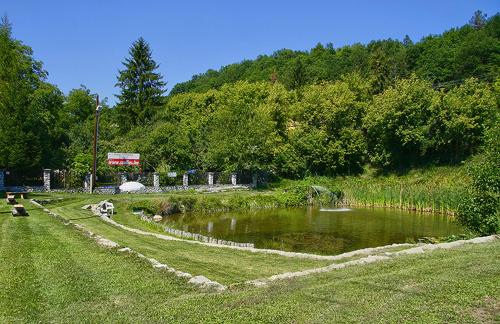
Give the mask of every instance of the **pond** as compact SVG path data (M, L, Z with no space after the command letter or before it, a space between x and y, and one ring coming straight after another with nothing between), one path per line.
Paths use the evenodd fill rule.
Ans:
M190 214L169 216L165 221L166 226L219 239L245 243L254 243L256 248L264 248L331 255L369 247L373 247L397 243L413 242L423 237L439 237L462 233L461 228L452 218L447 216L427 213L419 213L383 208L374 209L364 208L322 210L312 207L307 208L276 209L230 212L215 214Z

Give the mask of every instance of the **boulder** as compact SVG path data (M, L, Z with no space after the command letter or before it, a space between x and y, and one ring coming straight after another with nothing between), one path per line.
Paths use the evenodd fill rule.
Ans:
M160 215L154 215L153 217L153 221L158 222L162 221L163 217Z

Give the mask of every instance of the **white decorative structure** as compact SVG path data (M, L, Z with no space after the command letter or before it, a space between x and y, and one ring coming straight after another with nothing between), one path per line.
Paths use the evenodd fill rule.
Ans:
M209 186L213 186L214 184L214 174L213 172L209 172L208 175L208 184Z
M146 187L144 185L138 182L134 182L133 181L129 182L126 182L121 185L120 186L119 188L121 192L133 192L142 190Z
M43 172L43 182L44 190L50 192L51 190L51 169L44 169Z
M114 204L108 201L101 201L98 205L98 209L99 213L103 216L107 216L109 217L114 214Z
M186 173L184 174L183 175L183 186L188 186L189 182L189 177L187 173Z
M159 174L155 172L153 175L153 185L155 189L159 189L160 187L160 178Z
M231 176L231 183L233 186L237 185L237 173L232 173Z

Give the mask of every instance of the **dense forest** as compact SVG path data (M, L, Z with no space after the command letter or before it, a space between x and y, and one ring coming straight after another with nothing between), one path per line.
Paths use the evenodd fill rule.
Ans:
M309 51L280 50L269 56L265 55L194 76L192 80L178 84L166 95L165 84L146 41L141 38L133 43L117 78L118 102L114 108L102 103L99 138L99 171L110 172L104 155L111 150L142 153L143 169L160 171L196 169L210 171L263 171L278 177L299 178L310 175L340 175L361 173L368 164L382 171L399 171L432 164L457 164L479 151L487 130L498 125L500 82L500 16L486 17L477 11L471 21L462 27L449 30L440 35L431 35L415 43L406 36L402 41L389 39L335 48L331 45L318 45ZM34 59L32 49L12 36L12 25L4 17L0 30L0 167L20 175L39 174L42 168L70 169L77 184L90 169L95 101L96 94L84 86L65 95L55 85L49 84L42 63Z
M492 82L498 74L500 63L498 41L500 30L500 20L497 15L488 20L480 12L476 12L468 24L460 28L454 28L439 35L431 35L415 43L407 36L401 41L392 39L373 41L366 45L358 43L338 48L330 43L325 46L320 44L308 51L295 51L288 49L282 49L270 55L263 55L254 60L246 60L242 62L225 66L218 71L212 70L193 76L192 80L175 85L170 93L201 92L220 87L225 84L243 80L251 82L262 81L278 81L288 89L296 89L308 84L312 84L324 81L336 81L341 79L343 75L355 72L371 80L374 92L378 93L393 85L397 79L408 77L412 74L431 82L434 86L449 88L467 78L473 77Z

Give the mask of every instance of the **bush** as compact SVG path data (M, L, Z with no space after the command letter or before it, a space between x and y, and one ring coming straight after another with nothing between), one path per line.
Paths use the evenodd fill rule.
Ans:
M470 168L469 172L473 180L472 184L468 190L468 194L464 196L459 206L457 216L458 220L465 226L474 232L483 235L487 235L500 232L500 143L498 140L500 137L500 128L498 124L486 133L486 140L483 154L479 156Z

